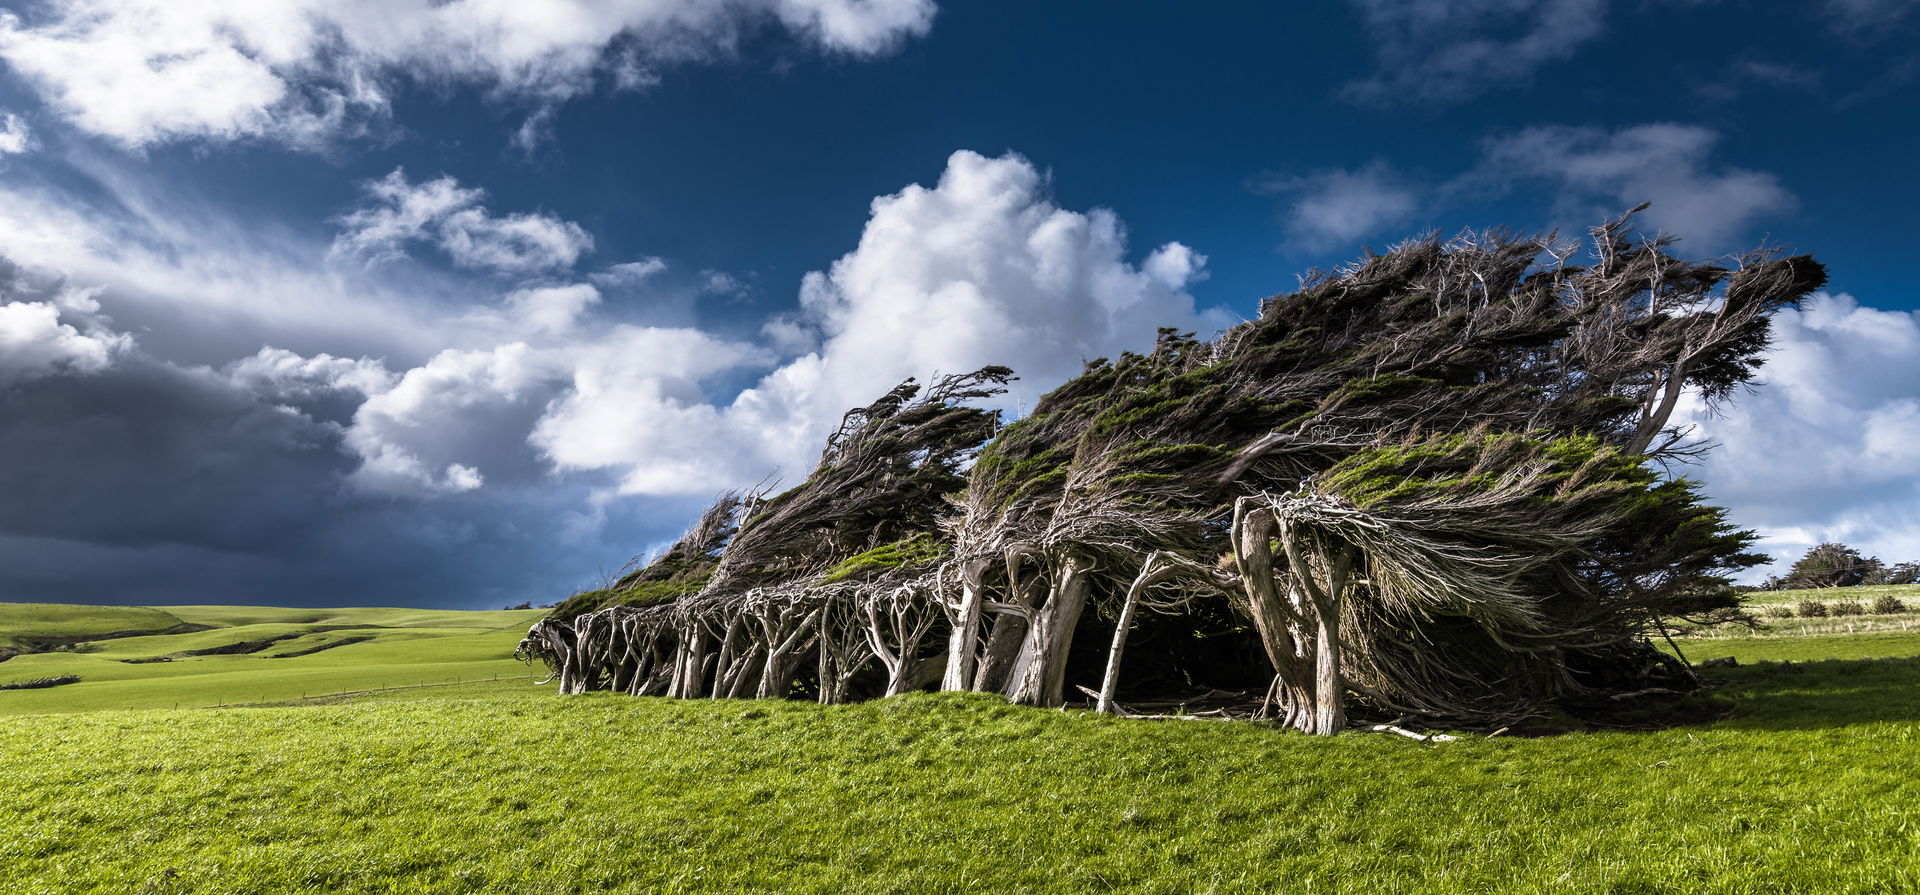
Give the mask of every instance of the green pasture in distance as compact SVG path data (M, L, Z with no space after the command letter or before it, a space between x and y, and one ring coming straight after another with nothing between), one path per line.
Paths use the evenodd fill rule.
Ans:
M1838 659L1845 660L1920 657L1920 631L1896 632L1735 638L1712 640L1683 641L1687 657L1696 663L1722 657L1731 657L1743 664L1758 662L1803 662Z
M1792 643L1807 638L1823 639L1838 636L1860 636L1859 645L1882 644L1875 649L1894 647L1906 650L1891 655L1915 655L1911 647L1895 647L1920 635L1920 584L1749 593L1745 597L1745 608L1760 622L1757 628L1725 624L1702 629L1682 623L1676 633L1682 650L1690 658L1751 655L1758 658L1807 659L1810 645ZM1862 614L1816 617L1786 616L1779 613L1809 599L1830 608L1850 601L1866 610ZM1904 604L1903 611L1888 613L1871 611L1876 598L1892 595ZM1770 646L1749 641L1784 641Z
M1804 599L1823 602L1849 601L1869 603L1882 596L1893 596L1909 603L1920 603L1920 584L1908 585L1892 585L1749 592L1744 601L1751 607L1761 607L1796 604Z
M133 631L158 632L183 624L181 619L163 610L143 607L99 606L29 603L0 603L0 645L14 645L21 637L38 638L81 638Z
M1768 664L1726 669L1728 720L1667 730L1584 733L1529 739L1477 735L1433 745L1367 732L1320 739L1253 723L1148 722L1013 706L981 694L915 694L853 705L552 695L550 688L500 683L386 692L324 706L119 712L9 718L0 767L10 810L0 813L0 892L290 892L1079 892L1352 893L1905 892L1920 886L1920 803L1911 798L1913 750L1920 747L1920 659Z
M301 624L324 625L337 624L394 627L500 627L518 625L522 630L544 614L546 610L445 610L369 607L312 609L246 606L166 606L161 608L186 622L221 627L252 624Z
M447 610L385 609L282 609L266 607L166 607L162 610L135 610L165 617L143 616L164 629L180 625L215 626L208 630L84 641L73 650L28 653L0 662L0 683L76 675L81 682L43 689L0 691L0 716L116 709L195 707L292 700L332 693L498 679L524 679L535 670L511 658L512 649L541 610L463 612ZM93 614L29 604L0 604L0 630L9 630L17 606L27 605L20 615L43 634L74 636L101 629ZM185 653L236 646L253 651L234 654L189 655ZM130 619L136 616L107 614L100 617Z

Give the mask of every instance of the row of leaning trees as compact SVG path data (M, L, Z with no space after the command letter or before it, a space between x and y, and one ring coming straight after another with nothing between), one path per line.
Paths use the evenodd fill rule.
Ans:
M1648 688L1657 675L1688 676L1650 645L1677 618L1704 624L1738 615L1725 574L1765 560L1689 482L1654 470L1701 450L1668 424L1684 394L1719 403L1748 383L1769 341L1769 319L1825 282L1819 263L1766 250L1708 263L1675 258L1669 237L1638 234L1629 215L1594 229L1590 245L1494 232L1418 240L1303 279L1297 292L1264 300L1258 317L1206 341L1163 329L1152 352L1095 360L1011 425L979 406L1013 378L1002 366L900 387L847 415L800 486L724 494L674 547L606 588L572 596L530 629L519 655L548 664L565 693L605 690L686 698L793 697L837 702L926 688L996 692L1019 704L1061 706L1073 685L1110 711L1116 698L1217 686L1266 692L1263 705L1288 726L1323 735L1343 730L1349 709L1463 724L1510 723L1549 708Z

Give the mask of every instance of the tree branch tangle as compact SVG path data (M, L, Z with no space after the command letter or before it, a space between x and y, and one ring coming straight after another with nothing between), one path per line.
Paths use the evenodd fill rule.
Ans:
M1816 261L1759 251L1726 263L1684 261L1668 253L1672 239L1635 234L1627 216L1594 229L1589 246L1489 232L1416 240L1338 270L1306 276L1299 291L1263 301L1260 316L1206 341L1163 329L1152 352L1096 360L1009 426L976 404L1001 392L1012 372L995 366L921 387L911 380L845 417L807 482L774 496L765 488L723 495L667 553L605 588L573 596L530 630L519 654L548 664L564 693L605 690L686 698L797 697L836 702L930 688L995 692L1024 705L1062 705L1070 682L1113 712L1123 699L1215 686L1265 692L1265 712L1304 732L1339 733L1350 712L1489 725L1693 681L1690 671L1649 644L1673 618L1710 622L1738 614L1725 574L1764 560L1746 551L1754 535L1738 530L1665 465L1705 449L1668 425L1679 398L1690 390L1715 403L1736 396L1762 361L1774 312L1797 304L1825 281Z

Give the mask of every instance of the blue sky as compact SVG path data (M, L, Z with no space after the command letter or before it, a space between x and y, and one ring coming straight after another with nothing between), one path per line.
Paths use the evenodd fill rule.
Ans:
M797 481L837 414L906 376L1004 362L1026 376L1007 408L1016 412L1091 356L1147 345L1157 324L1220 329L1303 272L1424 231L1494 226L1570 233L1646 200L1645 224L1681 235L1683 252L1706 258L1771 242L1814 253L1832 270L1829 294L1783 321L1767 383L1719 416L1691 406L1681 416L1723 447L1693 474L1782 558L1833 537L1893 560L1920 558L1920 296L1906 275L1920 186L1920 2L1628 3L1599 0L1359 0L1306 4L1048 4L914 0L652 0L588 5L277 0L252 4L61 1L12 5L0 20L0 527L0 599L483 606L559 598L675 535L705 497L774 472Z

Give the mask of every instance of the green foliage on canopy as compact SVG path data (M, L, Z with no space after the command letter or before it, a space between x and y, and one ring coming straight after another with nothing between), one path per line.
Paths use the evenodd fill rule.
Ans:
M880 546L845 559L828 570L822 577L822 583L828 584L871 577L895 570L930 567L949 555L951 550L930 532L923 531L905 539Z

